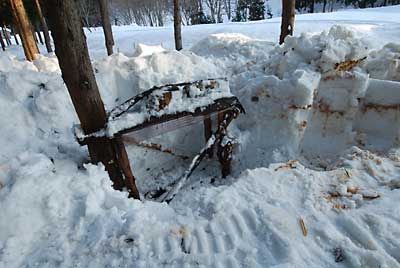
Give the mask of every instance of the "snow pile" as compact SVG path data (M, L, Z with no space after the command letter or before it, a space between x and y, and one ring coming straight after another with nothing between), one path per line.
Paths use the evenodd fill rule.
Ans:
M363 69L369 74L371 78L386 80L400 81L400 45L392 43L385 45L382 49L374 51L370 54L367 62L363 65ZM386 68L382 68L383 65Z
M1 132L2 137L0 163L8 160L25 151L44 151L52 158L57 148L47 149L49 142L55 144L60 143L58 150L62 150L65 145L61 140L65 140L65 136L71 135L71 125L76 119L68 93L64 85L61 77L59 71L55 73L40 72L35 64L17 61L11 57L3 56L0 60L0 104L2 115L0 118ZM42 61L47 63L47 69L53 68L54 58L46 59L43 57Z
M276 47L271 53L270 59L261 67L256 66L233 77L236 81L235 91L248 112L247 116L239 118L237 126L240 130L249 133L244 138L241 153L253 156L244 160L246 167L269 164L271 160L296 158L300 155L307 158L310 163L324 168L335 163L343 152L352 145L359 145L359 137L372 134L371 129L381 129L375 124L368 123L370 129L359 127L357 121L364 115L364 103L369 103L374 90L380 100L377 104L386 105L392 104L391 108L396 113L394 103L398 104L397 97L400 92L400 84L394 83L389 86L384 83L378 87L374 87L374 82L368 87L370 80L366 70L376 59L369 59L369 50L362 40L355 38L353 32L341 26L334 26L328 31L318 35L302 34L298 37L288 37L284 45ZM398 138L397 127L391 127L390 141L379 149L386 149L395 146ZM383 59L387 55L387 46L383 51L373 52L373 57ZM362 119L374 122L377 118L367 117ZM392 117L383 116L395 121L399 120ZM375 149L380 147L374 144Z
M269 44L262 45L257 41L230 38L232 53L236 58L230 59L215 36L211 37L206 51L214 56L204 57L189 51L162 51L136 57L128 57L119 53L94 63L97 81L108 110L127 99L153 86L230 75L230 87L248 111L233 123L230 134L239 139L233 175L223 181L216 176L218 167L214 159L206 160L170 204L126 199L127 194L112 190L111 183L102 166L85 165L87 154L74 140L71 128L77 121L54 57L42 57L33 63L21 62L6 54L0 54L0 108L1 112L0 199L0 267L7 267L308 267L371 267L394 268L400 267L399 243L400 227L399 193L400 167L398 107L400 90L395 62L384 77L378 77L390 61L390 55L396 55L396 45L389 45L379 51L368 52L363 43L342 27L335 27L330 31L314 36L306 35L289 39L285 45L275 47L271 53L248 65L232 69L236 62L251 62L256 54L273 49ZM202 125L163 136L154 140L174 150L156 151L128 144L127 149L140 191L145 193L178 178L189 163L186 159L204 145ZM387 78L393 81L370 79L374 72L378 79ZM348 61L352 68L336 64ZM300 219L304 222L306 232L301 230ZM247 46L252 49L244 52L239 49ZM175 147L182 147L183 155Z
M287 37L284 44L275 48L271 53L271 58L266 67L266 72L275 74L281 78L291 75L296 69L304 69L317 72L324 74L333 70L336 64L349 60L355 60L363 58L368 54L368 47L366 43L356 37L354 33L346 28L341 26L334 26L328 31L324 31L320 34L313 34L303 33L298 37Z
M223 77L222 71L210 61L186 51L179 52L175 51L167 51L165 52L155 52L148 56L132 57L128 57L119 53L98 61L94 65L97 80L107 109L110 110L117 104L119 104L132 97L154 86L160 86L166 84L185 82L213 78Z

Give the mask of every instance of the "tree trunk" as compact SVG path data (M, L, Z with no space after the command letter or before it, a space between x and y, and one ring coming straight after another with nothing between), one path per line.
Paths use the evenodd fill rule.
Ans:
M310 13L314 13L315 0L311 0L310 3Z
M27 60L30 61L34 60L36 54L39 54L39 51L34 39L30 23L25 10L22 0L10 0L10 4L16 23L17 28L22 42L25 54Z
M181 25L181 17L179 0L174 0L174 28L175 46L176 50L182 50L182 44Z
M326 13L326 10L327 0L323 0L323 13Z
M282 17L281 28L280 43L281 45L284 41L285 37L288 35L293 35L294 24L295 16L295 0L282 0Z
M35 41L36 45L38 44L38 37L37 37L35 29L31 23L30 25L32 34Z
M0 43L3 51L5 51L5 44L2 36L0 33Z
M12 29L12 34L14 37L14 38L16 45L19 45L19 42L17 37L17 33L14 27Z
M43 33L45 41L47 52L49 53L53 52L51 45L50 34L49 36L49 31L45 18L44 18L41 6L39 0L35 0L35 4L38 15Z
M35 30L38 37L39 41L43 46L44 44L43 39L40 32L40 28L36 23L35 28Z
M107 122L107 115L97 85L89 56L86 40L76 5L75 0L45 0L44 2L47 9L51 11L48 18L51 29L55 47L55 52L57 56L61 70L63 79L67 87L79 119L83 130L86 135L96 132L104 128ZM125 186L128 190L130 196L139 199L139 194L136 187L134 179L129 167L129 161L124 146L121 142L118 137L112 139L104 137L100 138L92 137L87 143L90 156L93 163L101 162L105 167L112 181L115 189L122 190Z
M10 38L10 36L7 30L7 28L4 22L3 27L2 32L3 30L4 37L8 46L12 45Z
M106 0L98 0L99 5L100 9L100 13L102 22L103 29L105 37L105 43L107 50L108 56L112 55L113 53L113 49L114 41L112 31L109 15L108 1Z

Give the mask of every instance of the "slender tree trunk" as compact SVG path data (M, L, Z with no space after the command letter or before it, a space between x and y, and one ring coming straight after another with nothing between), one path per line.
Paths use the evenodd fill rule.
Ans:
M11 45L11 42L9 38L8 33L6 29L7 29L5 25L3 25L2 30L4 38L6 41L7 46Z
M106 0L98 0L99 5L100 9L100 13L102 22L103 29L105 37L105 43L107 50L108 56L112 55L113 53L113 49L114 41L112 31L109 15L108 1Z
M326 10L327 0L323 0L323 13L326 13Z
M3 51L5 51L5 44L2 36L0 33L0 43Z
M282 0L282 17L281 28L280 43L281 45L284 41L285 37L288 35L293 35L294 26L295 14L295 0Z
M104 128L107 122L107 115L97 85L89 56L86 40L76 5L75 0L45 0L44 2L47 9L51 11L48 18L51 29L55 47L55 52L57 56L61 70L63 79L67 87L82 127L85 134L91 134ZM92 163L102 162L105 167L110 177L114 184L115 189L122 190L125 186L128 190L130 196L139 199L139 194L135 184L134 178L130 169L128 158L120 136L112 139L106 137L98 138L95 137L88 140L87 144Z
M43 33L47 51L49 53L53 52L51 45L50 34L49 36L49 31L45 18L44 18L41 6L39 0L35 0L35 4L37 12Z
M314 13L315 0L310 0L310 13Z
M25 54L27 60L30 61L34 60L36 54L39 54L39 51L34 39L30 23L25 10L22 0L10 0L10 4L16 23L17 28L22 42Z
M35 28L35 30L38 37L39 41L43 46L44 44L43 39L41 35L40 28L36 23Z
M11 45L12 45L10 38L10 36L7 30L7 28L4 22L3 27L3 29L2 29L4 36L5 39L8 46Z
M17 33L15 29L16 28L12 28L12 34L13 34L16 45L19 45L19 42L17 37Z
M35 29L31 23L30 25L32 34L35 41L36 45L38 44L38 37L37 37Z
M180 5L179 0L174 0L174 28L175 46L176 50L182 50L182 44L181 25L181 20Z

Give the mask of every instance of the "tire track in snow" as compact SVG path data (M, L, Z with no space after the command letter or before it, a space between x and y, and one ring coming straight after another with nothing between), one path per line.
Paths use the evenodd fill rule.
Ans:
M205 265L204 267L220 267L225 268L238 267L242 267L240 255L243 253L242 245L246 245L246 238L253 236L256 230L258 221L256 213L251 210L233 210L231 214L223 215L219 214L206 224L200 224L193 227L181 227L178 232L174 231L160 235L148 243L142 243L138 245L138 251L141 253L139 259L150 263L156 260L164 265L167 263L179 267L202 267L201 265ZM178 264L173 261L178 261Z

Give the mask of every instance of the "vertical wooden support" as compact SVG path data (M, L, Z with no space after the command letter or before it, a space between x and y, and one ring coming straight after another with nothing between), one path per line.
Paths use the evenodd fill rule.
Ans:
M205 140L207 143L212 134L212 122L211 117L205 117L203 121L204 127L204 134ZM211 147L208 151L208 155L211 159L213 156L213 147Z
M139 192L136 186L135 179L132 172L130 165L128 156L121 136L116 136L118 137L115 137L114 141L116 148L118 163L124 176L125 182L127 188L129 193L129 197L135 198L136 199L140 199Z
M224 127L223 131L222 136L217 145L217 156L221 166L221 171L223 179L224 178L228 176L231 172L231 166L232 150L233 146L230 140L225 144L223 144L226 137L227 128L229 124L234 117L234 116L223 112L219 112L221 113L218 113L218 125Z
M107 117L103 102L101 98L95 78L90 59L85 36L82 27L81 21L76 4L74 0L45 0L47 10L52 10L49 13L49 24L51 28L56 52L61 70L63 79L67 87L82 127L83 131L86 135L96 132L104 128L107 122ZM126 187L131 197L139 198L139 194L137 190L129 164L123 143L118 138L112 139L105 137L94 137L88 139L87 143L90 157L93 163L101 162L105 167L111 179L114 183L114 188L120 190Z

